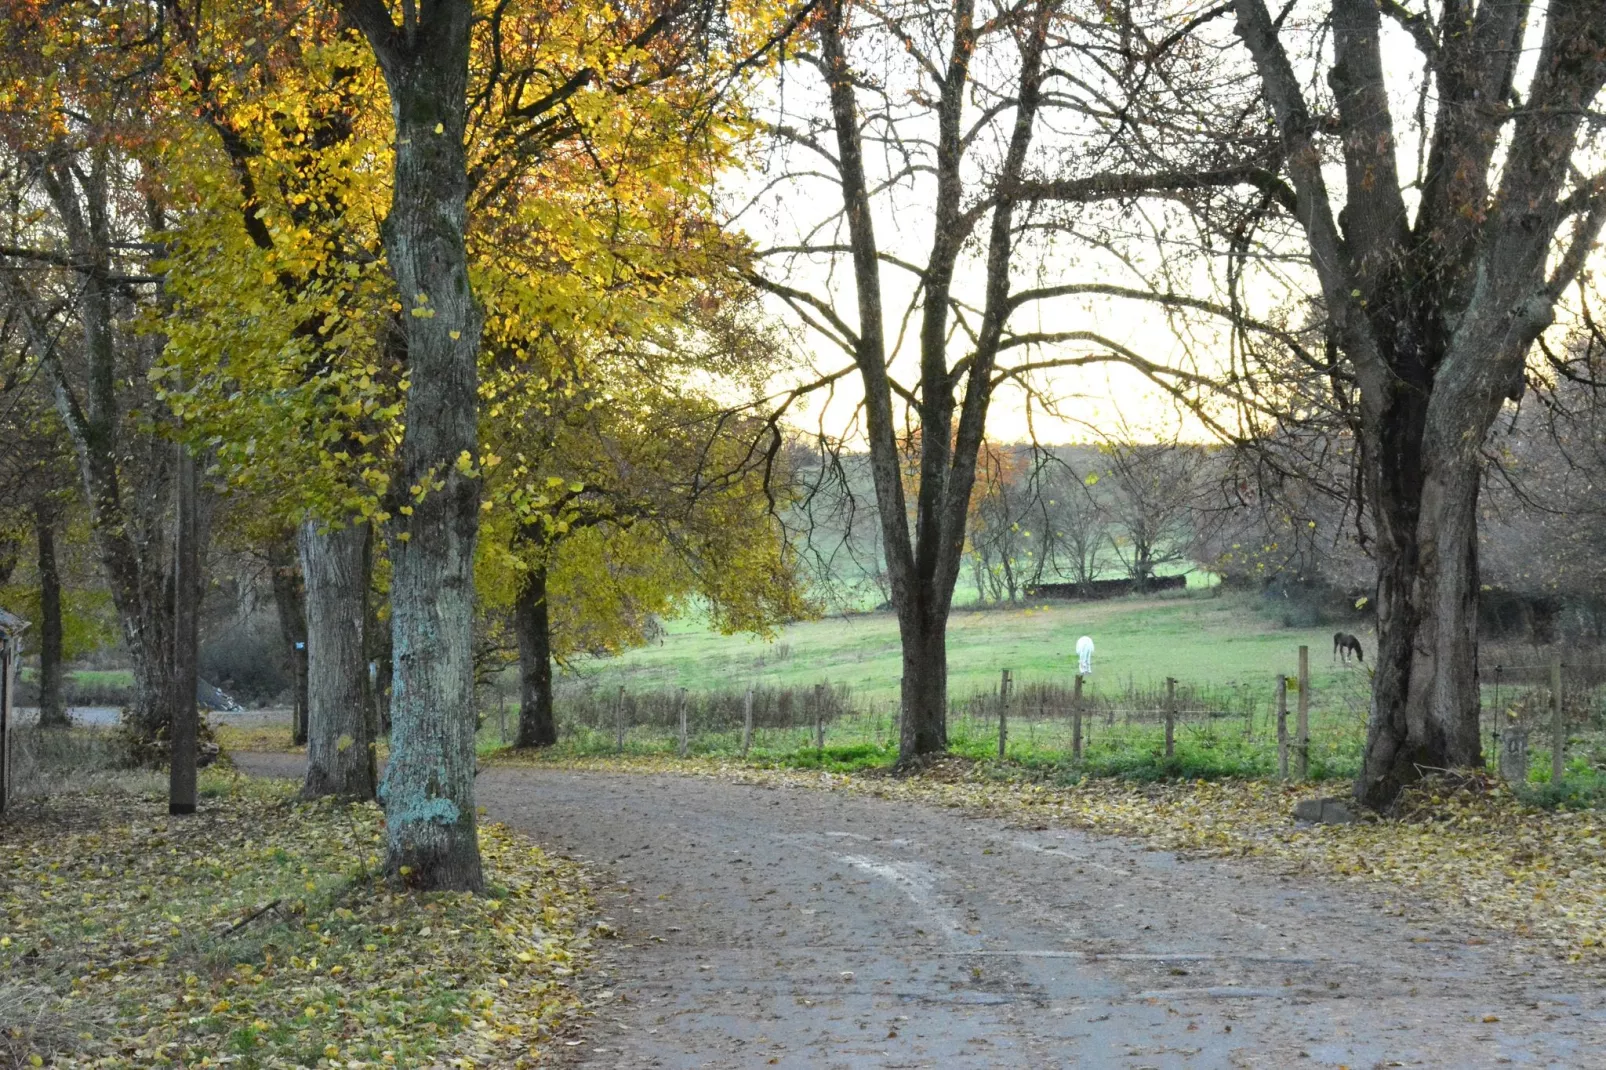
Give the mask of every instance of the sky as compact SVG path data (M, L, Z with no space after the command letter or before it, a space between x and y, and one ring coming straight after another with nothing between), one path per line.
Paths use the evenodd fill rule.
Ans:
M1041 376L1036 389L1056 400L1057 415L1016 389L999 392L989 418L989 432L999 441L1085 442L1105 433L1140 439L1180 434L1190 439L1208 438L1208 430L1136 371L1112 364ZM933 183L926 171L934 127L915 95L931 86L906 55L860 52L855 63L883 88L898 121L872 129L865 151L872 184L887 184L873 204L874 223L883 254L923 265L931 245ZM1143 288L1166 276L1163 286L1208 297L1220 292L1210 274L1220 268L1194 257L1186 218L1143 209L1116 224L1137 240L1102 249L1061 236L1037 238L1017 256L1017 287L1070 282L1101 282ZM825 175L832 166L808 149L773 138L754 150L754 168L731 179L727 193L735 221L763 248L845 243L839 189ZM1061 298L1018 312L1011 325L1019 331L1094 330L1154 361L1214 372L1222 366L1225 337L1194 320L1183 331L1145 302ZM1421 83L1421 60L1404 32L1385 19L1384 41L1402 176L1417 170L1417 138L1410 122ZM857 320L854 290L845 255L792 255L765 258L766 275L817 295L850 324ZM765 114L797 131L827 111L823 93L807 65L793 63L766 102ZM795 425L852 436L862 392L856 373L840 380L829 396L817 395L793 413ZM1106 131L1058 114L1037 138L1032 167L1044 173ZM1265 309L1300 302L1314 287L1307 270L1283 267L1263 269L1248 294ZM819 332L798 326L794 341L806 369L829 372L848 364L848 357ZM912 277L885 263L881 269L888 340L898 337L903 309L915 291ZM976 250L961 258L954 290L959 300L973 308L980 305L983 275ZM1014 112L1006 108L977 136L974 155L986 163L998 158ZM1014 61L1013 45L977 51L978 86ZM910 322L892 367L909 383L918 319ZM1240 52L1226 20L1218 20L1218 43L1225 56ZM1329 167L1329 187L1338 210L1343 189L1342 168ZM990 101L979 91L967 101L967 124ZM799 324L784 302L772 298L770 307L784 323ZM1295 49L1322 43L1295 29L1287 36ZM805 370L777 377L776 388L788 387L810 374ZM961 339L950 343L950 361L965 350ZM1203 3L1179 0L1177 10L1203 9ZM1072 73L1091 84L1099 72L1084 70ZM834 149L833 134L821 129L819 142ZM1056 347L1060 353L1090 351L1084 345ZM1528 37L1530 56L1539 38L1536 26Z

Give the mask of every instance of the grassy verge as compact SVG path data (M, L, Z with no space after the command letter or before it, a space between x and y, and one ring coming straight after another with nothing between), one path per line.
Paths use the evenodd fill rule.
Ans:
M22 808L0 827L0 1065L77 1067L516 1066L532 1064L579 1001L570 978L586 959L588 897L583 875L495 825L482 830L489 896L402 894L377 878L383 819L373 806L341 807L298 801L286 786L208 773L201 815L176 820L161 814L162 795L129 793L76 794Z
M1277 744L1261 735L1249 737L1232 722L1219 726L1208 722L1177 725L1173 754L1165 755L1163 726L1152 724L1088 726L1083 758L1073 758L1067 729L1062 725L1036 725L1024 722L1011 726L1004 765L1034 778L1058 783L1111 776L1142 782L1176 779L1271 778L1278 770ZM867 732L863 719L849 719L832 724L825 748L817 748L808 730L759 731L744 761L739 730L706 731L690 738L688 750L691 757L748 764L761 768L798 769L851 773L886 768L897 759L897 745L888 731ZM1347 726L1318 726L1311 739L1310 777L1315 780L1352 779L1359 770L1360 737ZM544 760L606 759L618 754L615 734L580 728L566 735ZM996 763L996 728L960 721L950 723L950 752L959 758ZM623 754L634 757L674 756L678 744L674 734L636 728L627 737ZM483 757L503 750L494 732L482 734L479 747Z
M1556 956L1606 971L1606 816L1599 812L1539 808L1486 777L1423 784L1396 819L1368 819L1356 824L1315 826L1294 824L1290 813L1298 799L1340 793L1334 784L1287 785L1262 779L1182 780L1143 783L1120 779L1045 777L1039 771L1008 763L949 758L916 776L900 777L842 762L845 772L743 763L716 758L671 759L658 756L559 758L507 752L492 761L694 775L858 793L968 810L1042 827L1061 826L1139 838L1156 847L1203 857L1249 857L1282 872L1295 872L1372 886L1417 908L1424 903L1462 923L1460 939L1474 939L1483 926L1532 939Z
M287 717L280 719L234 717L229 719L213 718L212 723L216 740L225 753L243 752L274 753L305 753L305 747L292 747L291 742L291 730Z

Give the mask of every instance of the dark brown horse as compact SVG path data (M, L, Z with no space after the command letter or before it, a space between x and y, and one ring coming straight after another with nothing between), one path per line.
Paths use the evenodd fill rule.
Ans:
M1334 658L1342 657L1343 661L1347 664L1349 660L1349 656L1352 652L1358 661L1364 663L1364 658L1361 645L1357 636L1347 633L1340 632L1334 634Z

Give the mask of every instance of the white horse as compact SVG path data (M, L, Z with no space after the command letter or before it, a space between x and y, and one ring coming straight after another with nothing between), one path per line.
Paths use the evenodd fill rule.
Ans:
M1091 637L1084 635L1076 642L1076 652L1079 659L1079 674L1084 676L1092 674L1092 659L1094 652L1094 644Z

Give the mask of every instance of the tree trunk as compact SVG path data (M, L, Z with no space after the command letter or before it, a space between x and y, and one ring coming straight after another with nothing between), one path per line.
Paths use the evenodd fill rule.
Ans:
M369 800L376 796L376 758L370 724L368 678L365 639L370 548L369 527L357 522L339 530L322 529L316 521L308 521L302 525L298 541L306 589L308 688L308 759L302 795L309 798L329 796L347 800Z
M1342 217L1328 193L1325 149L1316 139L1331 120L1315 118L1277 21L1264 0L1235 0L1238 33L1254 61L1279 130L1282 157L1334 340L1354 366L1368 497L1377 529L1379 646L1366 756L1354 791L1362 804L1391 807L1402 788L1428 770L1482 764L1478 733L1476 512L1482 443L1504 399L1520 400L1528 350L1555 319L1555 302L1581 275L1606 223L1606 204L1576 188L1581 122L1606 81L1606 27L1598 0L1562 0L1545 6L1541 48L1523 47L1531 4L1488 5L1449 26L1430 50L1439 102L1423 174L1409 187L1418 212L1413 223L1399 174L1377 6L1357 0L1334 3L1331 78L1347 190ZM1514 89L1520 63L1533 59L1527 91ZM1521 99L1521 108L1490 107L1490 100Z
M370 43L383 69L392 103L395 139L393 195L382 236L397 286L410 378L397 484L412 512L398 515L391 552L393 662L390 750L382 791L386 812L388 870L413 888L479 890L483 887L474 802L476 709L472 648L474 557L479 523L477 360L482 319L470 288L465 244L467 180L465 138L469 48L474 6L467 0L445 0L422 7L406 29L395 26L387 5L348 0L342 6Z
M9 583L10 578L20 558L22 544L20 539L8 533L0 533L0 586L4 586Z
M814 23L820 44L820 69L827 91L857 308L853 354L864 388L866 432L885 553L904 651L903 708L899 763L912 763L946 748L945 628L962 562L971 498L1004 327L1010 313L1014 188L1021 180L1039 103L1050 11L1042 6L1021 33L1021 65L1009 146L988 190L979 196L966 193L967 101L972 94L970 71L978 34L972 3L956 4L939 99L931 101L934 149L931 252L922 268L921 318L919 324L919 470L911 534L899 416L894 407L870 180L866 172L863 133L866 120L856 92L862 81L848 57L853 6L843 0L827 0ZM984 214L965 208L973 200L990 205L983 306L971 347L959 365L950 363L950 298L959 258Z
M381 613L385 601L373 587L374 564L370 558L369 585L367 593L368 648L367 655L370 666L370 685L371 731L376 740L387 737L390 730L390 685L393 672L391 653L391 631ZM377 548L371 540L370 554Z
M545 566L531 569L526 575L515 602L515 628L519 642L521 698L515 746L520 748L552 746L558 743L552 690L551 645Z
M195 467L189 451L181 445L174 447L178 455L176 470L175 522L176 532L173 575L173 673L170 681L169 814L188 815L196 813L199 733L199 712L197 703L199 611L202 590L199 547L200 535Z
M305 595L295 548L287 538L268 547L268 556L273 593L282 636L287 650L292 678L292 743L296 746L306 745L307 739L308 679L307 630Z
M946 644L947 606L922 613L918 603L911 612L900 607L900 634L903 659L903 672L901 681L902 723L900 738L900 765L947 750L946 717L947 683Z
M1378 642L1365 758L1355 791L1358 801L1377 810L1391 807L1404 787L1431 770L1482 766L1483 760L1479 725L1477 528L1478 468L1474 460L1461 462L1454 471L1431 474L1412 496L1413 480L1380 476L1375 499L1385 515L1403 519L1405 537L1390 537L1387 521L1379 523L1377 604Z
M63 628L61 583L55 547L55 515L48 503L41 502L36 505L36 526L40 588L41 594L39 704L39 726L68 728L70 724L63 693Z

